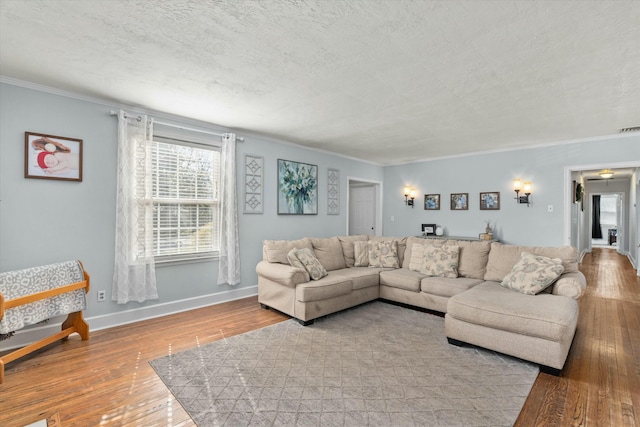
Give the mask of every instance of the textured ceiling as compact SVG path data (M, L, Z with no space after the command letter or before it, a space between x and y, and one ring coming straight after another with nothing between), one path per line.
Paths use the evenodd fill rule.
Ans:
M148 0L0 0L0 75L116 102L170 113L283 140L383 164L609 135L621 128L640 125L640 1L413 1L391 0L256 1Z

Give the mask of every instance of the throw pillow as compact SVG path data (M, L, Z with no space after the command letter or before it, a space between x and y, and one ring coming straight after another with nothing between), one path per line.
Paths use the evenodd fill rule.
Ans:
M520 261L515 264L510 273L509 272L500 284L504 287L515 290L528 295L534 295L539 293L552 284L564 271L561 258L550 258L526 252L522 252Z
M287 254L287 258L288 260L290 265L296 268L303 270L306 278L306 282L310 281L310 276L309 274L302 263L298 258L295 253L298 249L293 249Z
M323 277L327 276L327 272L320 262L316 257L312 249L306 248L295 250L295 255L309 274L312 280L318 280Z
M369 267L395 268L399 268L398 247L397 240L375 240L377 241L368 240L368 255Z
M451 278L458 278L459 246L446 244L441 246L431 245L424 245L424 262L420 272L428 276L433 276Z
M368 241L353 241L354 251L354 267L365 267L369 266L368 243Z
M417 271L421 270L424 263L424 250L425 244L414 243L411 248L411 252L408 266L409 270Z

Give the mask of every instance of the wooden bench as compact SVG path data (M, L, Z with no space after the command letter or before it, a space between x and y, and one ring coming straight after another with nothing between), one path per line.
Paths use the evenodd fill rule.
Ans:
M70 261L66 262L4 273L0 273L0 332L5 338L10 336L17 330L23 327L41 322L53 317L67 314L67 318L62 324L60 332L23 347L0 357L0 384L4 382L4 369L6 364L33 352L58 340L65 340L73 333L77 332L83 340L89 340L89 327L83 317L82 310L86 309L86 294L89 290L90 276L84 269L80 261Z

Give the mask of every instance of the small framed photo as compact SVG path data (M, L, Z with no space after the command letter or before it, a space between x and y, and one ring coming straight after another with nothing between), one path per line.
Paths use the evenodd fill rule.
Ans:
M424 210L440 210L440 194L425 194L424 197Z
M79 139L28 132L25 132L25 178L46 179L73 181L82 182L82 158L83 140Z
M480 210L500 210L500 192L480 192Z
M468 210L468 193L452 193L450 196L450 210Z
M422 232L425 235L436 235L436 224L421 224Z

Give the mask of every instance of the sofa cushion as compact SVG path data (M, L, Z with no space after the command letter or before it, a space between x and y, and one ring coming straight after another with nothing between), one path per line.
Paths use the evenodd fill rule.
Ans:
M368 241L368 235L357 235L353 236L337 236L342 246L345 263L347 268L354 267L355 259L355 254L354 243L358 241Z
M289 264L287 256L291 249L312 248L311 242L309 238L304 238L297 240L264 240L263 245L263 260L274 263Z
M460 277L456 278L438 277L426 277L421 280L420 290L423 292L444 297L451 297L467 290L483 282L483 279L464 278Z
M355 241L354 244L354 267L368 267L369 265L368 245L368 241Z
M578 316L578 304L576 300L543 293L536 295L526 295L503 287L497 282L484 282L464 292L450 298L447 304L447 315L462 321L487 327L554 341L560 342L574 332Z
M311 238L312 247L318 260L327 271L331 271L346 268L342 245L337 237L332 237L330 238Z
M298 249L293 252L305 269L309 273L311 280L318 280L327 275L328 273L316 257L312 249L306 248Z
M305 302L318 301L340 296L347 295L352 292L352 282L349 278L336 274L333 272L319 280L305 283L296 286L296 299L301 302Z
M459 254L458 275L462 277L466 277L478 279L484 279L486 267L491 247L491 242L487 241L473 241L449 240L448 243L452 243L458 245L460 249Z
M490 249L484 280L491 281L501 282L504 278L511 270L516 263L520 260L522 252L527 252L551 258L559 258L562 260L565 273L574 272L578 272L578 250L574 247L566 246L557 248L553 247L534 247L510 245L493 242Z
M378 286L380 281L379 271L383 270L379 268L357 267L353 267L331 272L346 277L352 280L352 286L353 290L361 289L372 286Z
M403 268L408 268L417 271L409 265L412 259L415 259L414 255L412 250L415 244L421 245L418 249L420 252L420 258L422 255L422 248L421 246L433 240L430 240L419 237L412 236L407 238L406 243L406 248L404 252L403 263L401 264Z
M523 252L520 260L505 277L501 283L504 287L518 291L524 294L534 295L540 292L549 286L562 274L563 270L562 261L558 258L551 258L535 255L528 252Z
M302 270L303 271L306 278L305 282L308 282L310 280L310 276L308 272L305 267L296 255L296 251L299 249L293 249L288 253L287 258L291 266Z
M453 278L458 277L459 246L455 245L443 244L445 245L424 245L424 262L420 272L428 276L435 276Z
M404 268L385 271L380 271L380 284L411 291L419 292L421 284L421 280L426 277L424 274Z
M370 267L385 267L398 268L400 264L398 257L398 250L397 241L393 240L374 240L376 241L368 240L368 259Z
M397 243L397 251L399 266L403 265L404 255L406 248L407 237L397 238L399 237L376 236L369 236L369 241L373 241L386 240L384 241L392 240Z

